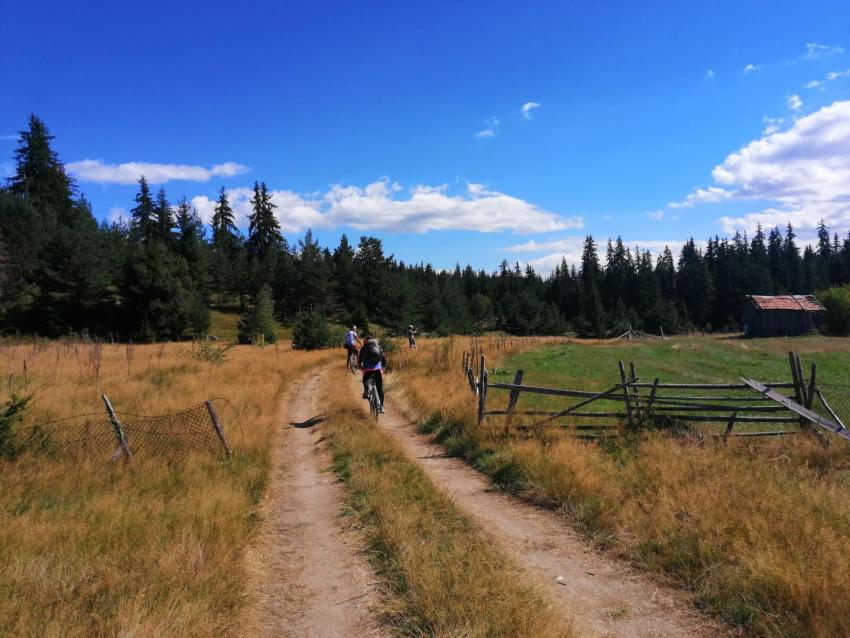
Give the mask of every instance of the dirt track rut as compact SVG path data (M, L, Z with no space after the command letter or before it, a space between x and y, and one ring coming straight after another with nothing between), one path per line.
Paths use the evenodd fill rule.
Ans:
M374 610L377 600L375 577L360 552L358 540L345 529L339 515L344 496L343 490L329 469L330 457L321 447L317 427L322 421L317 409L322 378L321 371L314 371L304 376L291 386L298 391L291 393L285 404L281 420L281 431L274 442L270 483L263 508L265 521L259 542L248 558L249 569L253 574L252 594L257 603L245 620L243 635L262 636L322 637L379 636L385 634L376 624Z
M726 629L697 613L683 593L658 583L647 575L636 571L625 562L601 554L595 550L554 513L535 507L516 498L497 492L487 478L458 459L447 457L443 449L417 433L413 425L393 404L393 395L399 391L388 390L387 410L378 423L398 441L409 456L417 461L431 480L476 520L517 563L525 567L559 607L574 617L578 636L672 637L730 636Z

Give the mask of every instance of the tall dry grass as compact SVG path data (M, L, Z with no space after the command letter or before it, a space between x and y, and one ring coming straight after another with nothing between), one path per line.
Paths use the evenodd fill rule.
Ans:
M387 589L386 621L400 634L409 636L522 637L571 636L569 619L556 616L546 602L524 579L519 570L502 555L480 529L454 506L449 498L435 487L390 437L379 429L346 392L328 396L329 420L322 426L330 441L334 468L350 490L351 506L358 516L371 548L370 556ZM328 386L337 388L350 383L349 375L340 371Z
M227 400L220 414L235 454L229 463L215 452L154 459L138 454L128 466L103 459L25 454L15 461L0 461L0 634L21 636L212 635L240 633L233 624L237 609L251 602L244 597L243 551L257 523L257 505L266 483L269 461L267 443L275 427L284 390L298 373L336 353L301 353L282 347L231 349L219 363L193 359L190 346L183 344L135 346L62 342L0 343L0 368L4 373L2 392L34 394L27 424L103 410L98 394L107 393L118 412L153 415L174 412L215 396Z
M571 523L602 545L693 590L704 609L756 636L850 636L850 611L843 599L850 567L850 449L835 439L828 448L801 436L768 443L730 442L729 446L696 443L655 434L633 437L606 446L576 440L551 432L534 437L502 436L502 427L477 426L471 394L462 381L458 356L444 357L445 343L426 343L417 354L406 353L405 364L397 378L424 430L434 432L451 452L463 456L493 477L497 483L545 506L559 509ZM497 366L507 350L488 353L488 364Z

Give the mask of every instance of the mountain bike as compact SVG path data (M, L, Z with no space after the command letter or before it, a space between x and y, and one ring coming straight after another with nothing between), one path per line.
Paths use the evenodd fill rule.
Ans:
M366 386L366 392L370 408L370 412L373 418L377 421L381 411L381 405L374 379L371 377L367 379Z
M352 348L349 353L348 360L348 366L352 374L356 374L358 370L358 365L357 361L358 359L358 355L356 349Z

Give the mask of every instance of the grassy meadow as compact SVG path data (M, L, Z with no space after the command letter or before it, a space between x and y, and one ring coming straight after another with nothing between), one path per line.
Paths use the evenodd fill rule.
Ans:
M566 520L601 546L696 593L701 607L753 636L833 636L850 634L850 612L837 594L847 586L850 560L842 549L850 537L850 448L840 439L830 436L827 448L809 437L796 436L775 440L732 440L726 445L672 437L656 432L628 436L603 444L578 440L552 427L536 434L505 433L497 421L477 425L473 398L461 376L459 355L469 340L426 342L418 352L403 354L391 391L404 389L411 412L424 430L435 434L451 453L462 456L492 477L499 486L563 514ZM752 340L687 338L659 342L516 345L505 350L487 352L488 368L495 368L499 380L512 378L513 370L523 368L527 384L580 388L606 388L617 381L616 360L634 360L642 380L660 376L664 381L736 381L739 374L775 381L790 379L787 350L799 351L805 363L816 360L821 381L850 385L850 340L807 337L798 339Z
M283 345L262 348L241 346L226 351L218 362L191 344L140 345L136 346L35 341L0 343L0 370L6 372L2 392L32 395L31 409L22 426L104 409L98 394L107 392L118 413L153 415L175 412L210 398L223 398L220 414L235 455L229 463L218 450L173 457L150 457L138 453L130 464L112 463L105 457L48 456L25 453L16 460L0 462L0 635L43 636L185 635L189 636L238 635L236 610L251 603L242 592L246 575L241 556L258 522L257 505L265 487L269 466L268 442L278 421L282 395L297 374L337 352L302 353Z

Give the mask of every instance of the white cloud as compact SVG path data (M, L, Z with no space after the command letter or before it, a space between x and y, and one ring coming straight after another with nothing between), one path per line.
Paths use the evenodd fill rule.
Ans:
M731 192L719 187L709 187L706 189L698 188L692 193L688 195L684 201L680 202L672 202L668 204L668 207L676 209L681 208L690 208L699 203L714 203L723 201L729 199L734 195Z
M824 82L817 80L814 80L807 82L804 88L811 89L815 89L822 90L824 87Z
M497 117L493 116L484 120L487 127L479 132L475 133L474 137L481 139L491 138L496 135L501 122Z
M532 111L540 107L541 103L530 101L522 104L521 111L523 116L526 120L530 120L533 116Z
M18 139L20 135L14 134L2 134L4 135L0 135L0 141L14 141Z
M117 223L126 222L130 220L130 215L125 207L115 206L109 209L107 216L107 220L110 224Z
M798 95L794 94L787 99L787 104L788 108L795 111L801 109L803 105L802 101Z
M214 177L231 177L248 172L248 167L234 162L227 162L215 165L210 168L194 165L168 164L140 162L131 162L119 164L106 164L99 160L86 159L81 161L68 163L66 167L71 174L80 181L107 184L120 184L125 185L134 184L143 174L152 184L162 184L174 180L205 182Z
M845 78L850 77L850 69L838 72L830 72L826 74L826 80L833 81L840 78Z
M664 215L664 210L662 209L652 211L648 211L645 213L647 217L655 221L659 221L663 219Z
M763 65L752 64L748 64L744 67L743 72L744 74L748 74L753 72L761 68L762 66Z
M309 196L286 190L271 190L272 201L277 205L275 212L285 232L300 232L309 227L315 229L348 226L358 230L424 233L439 230L469 230L483 232L510 231L517 233L545 232L583 227L583 217L562 218L521 199L491 190L481 184L469 183L463 194L449 195L447 185L419 185L410 189L407 198L397 195L404 189L398 184L383 178L365 186L334 185L324 194ZM235 188L226 190L239 227L245 228L251 209L250 200L253 195L252 188ZM216 201L204 196L196 196L191 201L206 222L211 218Z
M9 161L4 162L0 162L0 178L6 178L14 176L16 172L16 168L13 162Z
M704 79L715 79L716 75L714 70L713 69L709 69L705 72Z
M837 54L843 53L843 48L839 46L831 46L819 44L815 42L806 43L806 53L799 58L802 60L812 60Z
M766 125L762 133L763 136L770 135L780 130L781 126L786 120L783 118L776 118L764 116L762 121Z
M766 226L791 221L802 228L813 228L822 217L834 231L844 234L850 227L850 192L847 187L850 182L850 101L839 101L794 121L790 129L761 137L728 156L712 173L715 182L723 186L697 190L676 207L686 207L695 203L734 200L762 201L771 203L767 208L738 217L724 217L719 220L726 230L736 227L751 229L759 222ZM725 194L718 198L703 195L712 190Z

